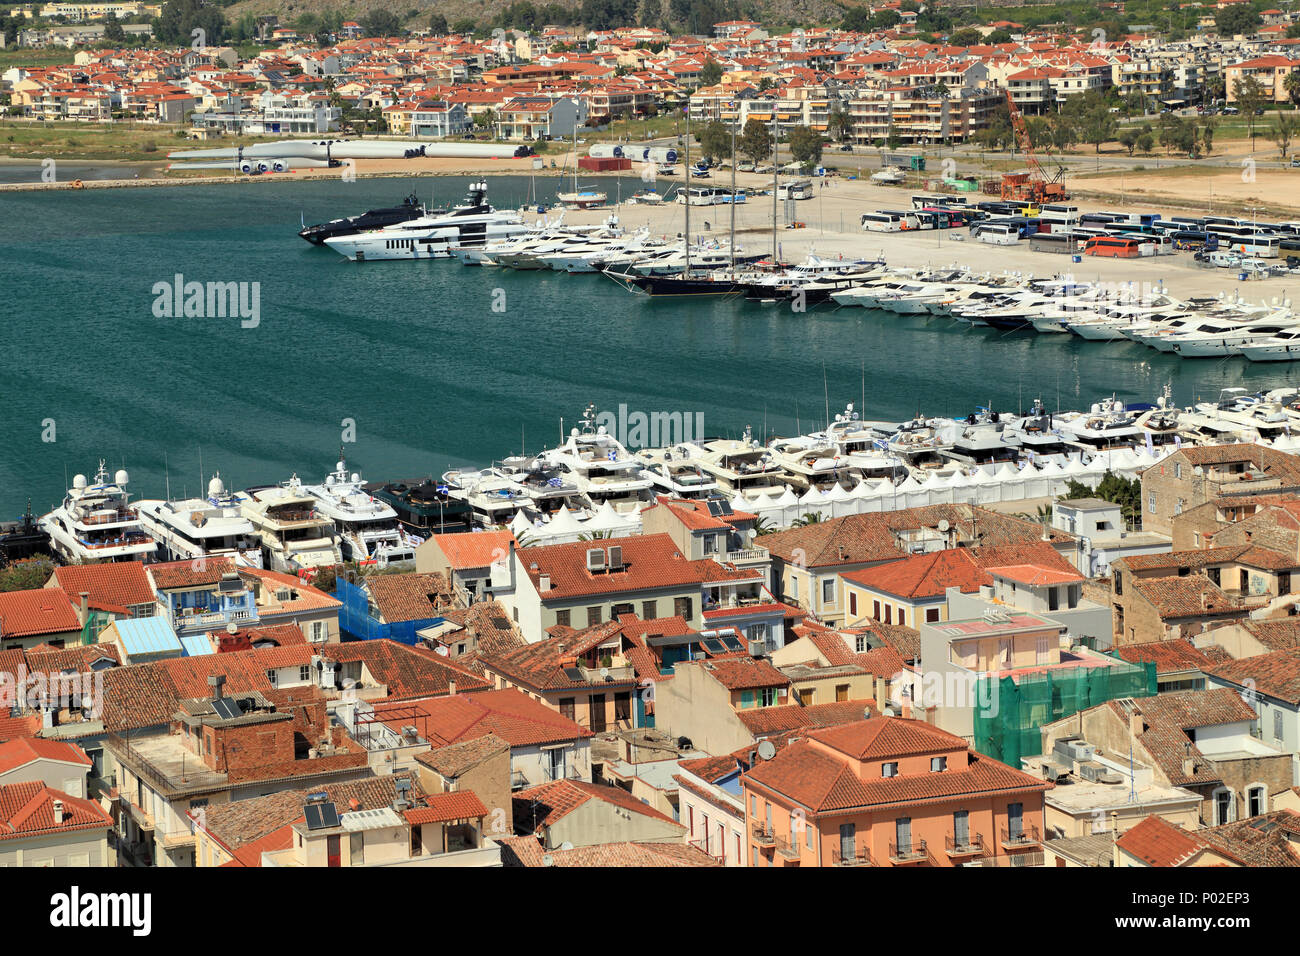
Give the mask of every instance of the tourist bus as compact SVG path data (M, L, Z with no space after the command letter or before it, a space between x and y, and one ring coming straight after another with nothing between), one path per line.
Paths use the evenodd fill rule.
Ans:
M1136 237L1112 236L1095 236L1088 239L1084 246L1083 254L1100 257L1137 258L1142 255L1142 240Z

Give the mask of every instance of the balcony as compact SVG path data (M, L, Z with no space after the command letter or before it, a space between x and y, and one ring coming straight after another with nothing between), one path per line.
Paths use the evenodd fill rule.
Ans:
M608 668L596 667L589 667L582 664L578 664L578 669L586 682L596 684L609 682L630 681L635 679L635 672L633 667L620 658L613 660ZM602 670L607 671L607 675L602 675Z
M776 837L776 848L777 854L787 860L796 861L800 860L800 851L797 845L780 837Z
M774 847L776 843L776 837L772 827L756 823L752 825L752 838L757 845L764 847Z
M877 866L869 851L865 847L855 847L851 855L844 854L841 849L832 850L832 865L838 867L850 867L867 866L872 867Z
M1004 849L1013 850L1037 846L1040 842L1038 829L1032 825L1011 830L1005 827L1001 829L1001 844Z
M237 623L253 621L257 618L256 612L248 609L233 609L225 611L201 611L197 609L185 609L179 613L173 611L170 616L170 622L174 628L201 628L205 630L224 627L227 623Z
M985 852L982 834L968 834L959 839L954 834L950 834L945 837L945 849L948 856L953 857L974 855L983 856Z
M894 864L905 864L929 861L929 854L926 840L922 839L908 844L898 844L893 842L889 843L889 857Z

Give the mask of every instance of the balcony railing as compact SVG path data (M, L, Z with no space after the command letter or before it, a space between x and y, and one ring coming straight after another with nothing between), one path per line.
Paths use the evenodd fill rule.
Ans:
M1010 830L1005 827L1001 829L1001 843L1004 848L1012 849L1037 845L1040 841L1038 828L1034 826L1026 826Z
M800 857L800 850L797 845L781 837L776 837L776 849L778 854L787 859L792 860L798 860Z
M945 837L945 848L948 856L977 855L983 855L985 851L982 835L978 833L974 834L968 834L958 838L954 834L950 834Z
M772 828L761 824L756 823L752 825L752 835L754 840L758 845L767 847L771 846L775 846L776 840L775 834Z
M892 861L896 863L908 863L929 860L929 853L926 840L922 839L906 844L898 844L893 842L889 843L889 854Z
M877 866L870 853L865 847L855 847L851 855L845 855L841 849L832 850L832 861L834 866L844 866L848 867L861 866Z

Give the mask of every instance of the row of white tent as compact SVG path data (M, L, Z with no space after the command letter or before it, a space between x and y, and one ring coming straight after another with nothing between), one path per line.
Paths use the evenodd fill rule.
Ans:
M735 510L750 512L781 529L812 513L824 520L857 513L882 512L940 504L961 504L984 505L1064 495L1070 480L1094 489L1108 471L1131 479L1175 450L1150 452L1127 449L1099 453L1086 463L1073 458L1065 464L1053 460L1040 468L1028 463L1020 467L1010 462L982 466L944 476L933 472L924 482L911 475L896 485L887 479L860 482L850 490L839 484L824 492L814 487L799 495L787 486L781 491L736 496L732 503Z
M509 526L517 541L531 545L544 545L575 542L593 535L616 538L642 534L642 523L639 513L623 514L616 511L607 500L589 514L571 511L563 506L546 521L532 521L521 512L516 514Z

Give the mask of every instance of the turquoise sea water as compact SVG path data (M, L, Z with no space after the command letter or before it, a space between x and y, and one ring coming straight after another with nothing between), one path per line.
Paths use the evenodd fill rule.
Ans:
M860 399L866 366L866 417L899 420L917 413L963 415L980 403L1011 410L1039 396L1051 407L1076 408L1110 395L1151 402L1168 381L1179 404L1214 396L1226 385L1263 388L1300 381L1300 369L1215 360L1178 360L1131 343L1087 343L1069 336L969 330L943 319L902 318L858 309L791 311L740 302L651 302L632 296L604 277L466 268L453 261L357 264L296 238L302 216L309 223L396 202L414 183L402 179L0 194L0 320L4 344L0 391L0 517L16 515L29 497L38 513L58 501L74 473L93 474L98 458L130 471L135 496L162 496L168 472L172 495L200 492L200 473L220 469L229 487L324 476L337 457L345 418L356 421L348 458L368 479L414 477L554 444L590 401L605 409L702 413L708 434L737 434L748 424L786 435L825 420L824 366L831 414ZM260 325L246 330L237 318L158 318L153 287L179 273L192 280L260 283ZM527 178L501 177L490 182L497 206L517 205L529 192ZM468 179L416 180L421 196L457 202Z

